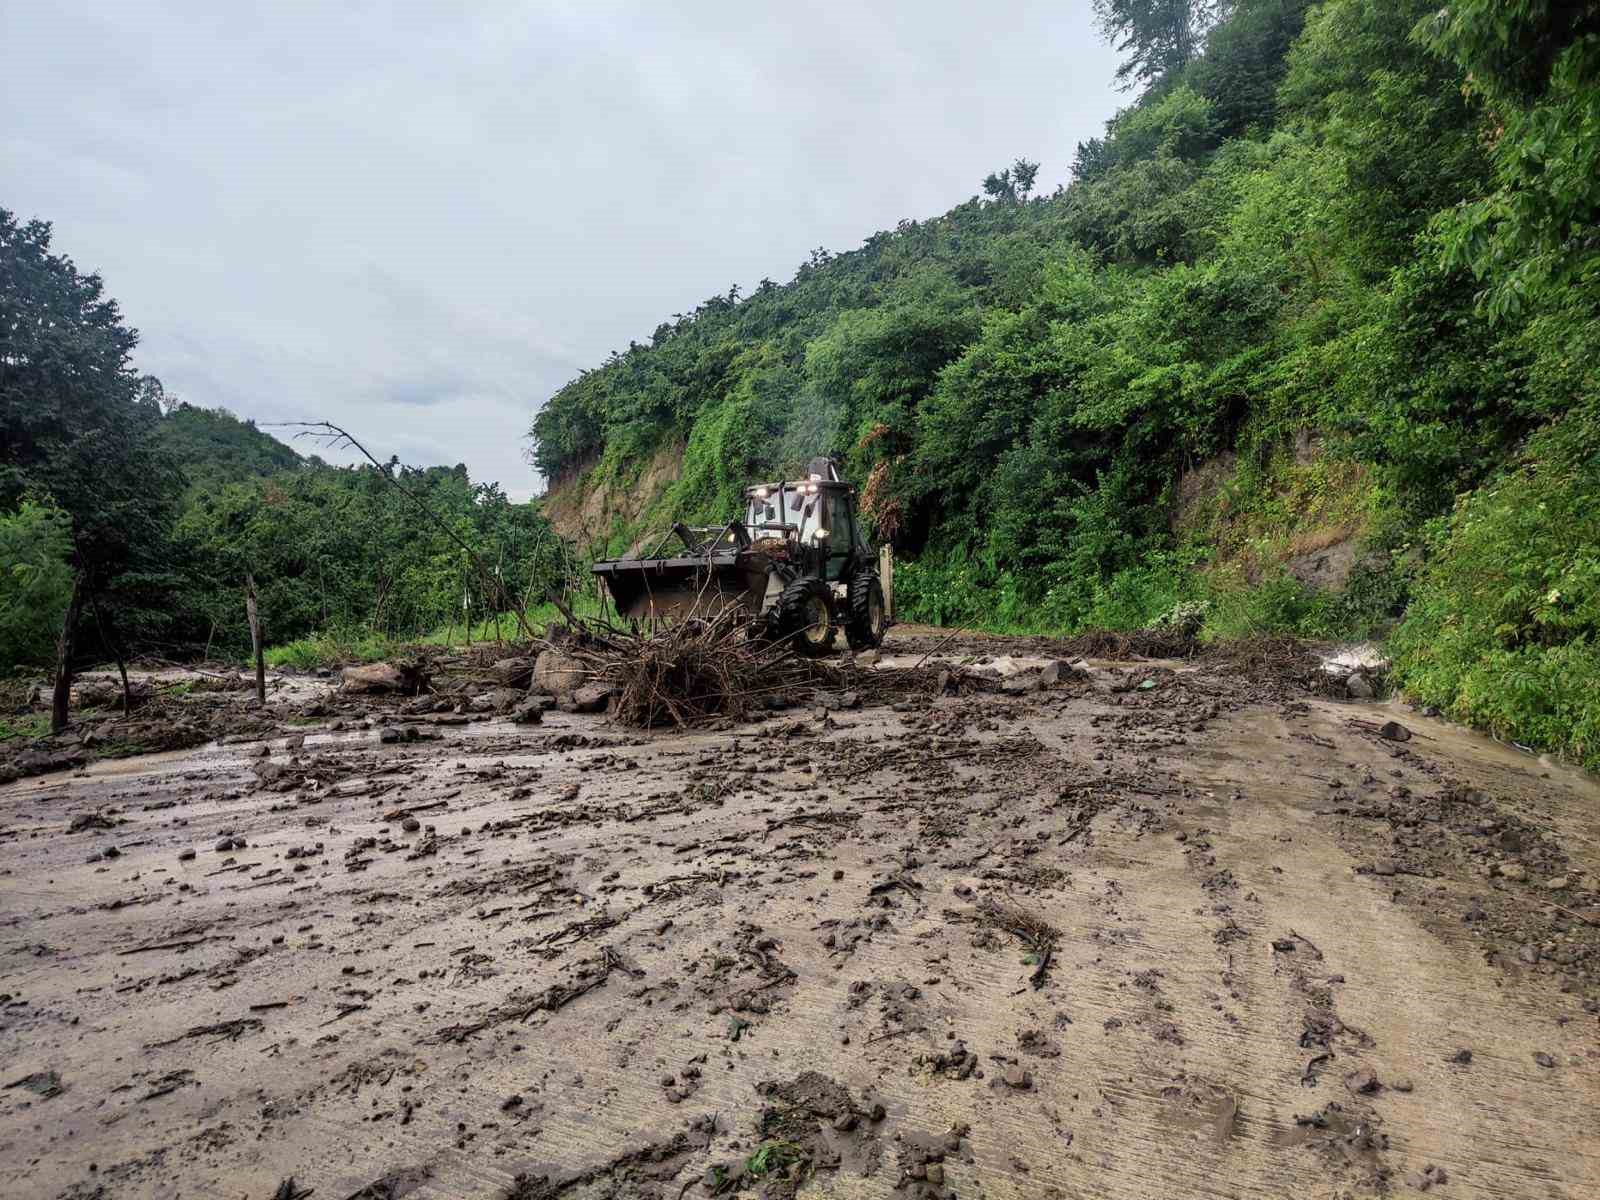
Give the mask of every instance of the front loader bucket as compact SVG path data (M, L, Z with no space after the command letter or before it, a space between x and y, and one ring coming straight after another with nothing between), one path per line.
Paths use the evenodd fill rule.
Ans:
M767 564L764 556L747 554L719 554L713 556L665 559L623 559L595 562L593 572L604 580L620 617L646 624L674 624L693 617L708 617L730 606L742 606L753 616L760 612L767 585Z

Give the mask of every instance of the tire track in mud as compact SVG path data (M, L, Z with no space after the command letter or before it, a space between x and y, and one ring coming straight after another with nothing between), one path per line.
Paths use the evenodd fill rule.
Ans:
M1344 1110L1330 1131L1277 1118L1272 1139L1285 1147L1319 1147L1341 1184L1414 1188L1429 1182L1422 1170L1433 1163L1446 1168L1443 1175L1486 1195L1580 1195L1600 1177L1592 1154L1570 1162L1565 1184L1539 1160L1563 1160L1572 1119L1569 1097L1539 1077L1527 1052L1516 1081L1472 1076L1445 1061L1463 1046L1497 1043L1518 1030L1525 1044L1553 1026L1547 997L1510 989L1460 950L1459 937L1431 932L1382 888L1392 877L1363 875L1340 830L1322 818L1329 783L1365 771L1369 782L1382 759L1374 756L1365 767L1333 752L1350 749L1331 741L1294 752L1295 776L1279 782L1263 803L1239 804L1248 781L1236 768L1210 780L1216 791L1234 790L1224 826L1242 875L1251 870L1270 922L1268 935L1292 950L1274 950L1275 975L1289 978L1289 995L1306 1012L1332 1020L1331 1058L1321 1069L1316 1105L1334 1099ZM1337 1142L1354 1140L1363 1122L1370 1133L1372 1153L1341 1154ZM1430 763L1410 762L1407 782L1420 790L1434 780ZM1346 1080L1366 1067L1373 1070L1377 1085L1369 1094L1355 1094ZM1291 745L1299 735L1290 723L1265 722L1268 735ZM1313 1104L1291 1107L1279 1089L1277 1111L1310 1116ZM1597 1095L1592 1077L1580 1085L1587 1094ZM1508 1123L1509 1109L1532 1110Z

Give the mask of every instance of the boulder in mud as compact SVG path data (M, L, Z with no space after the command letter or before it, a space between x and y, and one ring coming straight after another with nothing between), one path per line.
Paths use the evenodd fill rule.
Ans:
M523 700L510 710L509 716L512 721L519 724L537 724L542 722L545 709L540 697L532 697Z
M1359 700L1370 700L1375 698L1375 690L1370 680L1362 673L1358 671L1350 674L1345 680L1345 689L1351 698Z
M341 690L356 694L382 694L404 692L405 688L405 675L395 666L386 662L347 667L343 672Z
M497 660L492 667L493 673L502 686L510 688L526 689L532 680L536 661L532 656L515 656Z
M509 712L527 698L527 694L523 691L508 687L499 687L473 698L470 705L474 711L505 713Z
M107 677L82 677L71 688L71 703L74 708L120 708L123 703L123 690L119 680ZM130 681L128 697L131 707L138 707L154 697L154 689L148 681L135 679Z
M1036 683L1039 688L1053 687L1067 681L1088 678L1088 672L1082 667L1062 659L1055 659L1045 664L1039 673Z
M575 659L559 650L552 648L543 651L538 655L532 671L531 690L563 698L568 697L584 684L585 673Z
M1376 1073L1371 1067L1362 1067L1347 1074L1344 1081L1347 1088L1354 1094L1369 1094L1377 1092L1381 1085Z
M1079 678L1085 679L1096 693L1109 694L1127 690L1127 685L1121 674L1115 671L1102 668L1086 667L1077 668Z
M607 684L587 684L573 690L563 703L562 707L573 713L597 713L605 710L612 696L613 688Z
M61 770L75 769L84 765L86 761L84 754L68 751L54 752L41 749L37 750L26 750L16 755L7 765L15 771L11 778L24 777Z
M817 702L819 707L826 711L846 711L860 708L862 703L860 693L853 690L838 692L824 692L819 694Z

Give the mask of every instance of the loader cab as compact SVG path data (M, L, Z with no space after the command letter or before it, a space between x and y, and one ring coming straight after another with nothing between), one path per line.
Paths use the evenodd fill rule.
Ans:
M780 536L792 542L807 572L830 582L846 580L859 563L871 560L866 538L856 519L853 487L837 478L829 463L825 474L815 468L806 479L757 485L746 489L746 526L752 539Z

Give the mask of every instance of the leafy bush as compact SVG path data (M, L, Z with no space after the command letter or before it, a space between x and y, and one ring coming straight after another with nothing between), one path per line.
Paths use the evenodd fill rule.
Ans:
M1450 517L1434 526L1430 558L1417 579L1412 602L1392 641L1397 681L1417 697L1505 737L1567 751L1589 765L1600 765L1600 691L1597 687L1600 640L1600 459L1572 461L1559 449L1568 430L1558 428L1534 443L1544 457L1463 498Z
M0 676L22 667L40 666L53 662L56 643L72 589L72 574L68 559L71 549L71 523L67 513L26 500L15 513L0 513Z
M1286 574L1278 574L1251 586L1226 577L1209 581L1207 610L1201 636L1206 640L1227 641L1277 633L1300 633L1318 608L1319 597L1304 585Z

